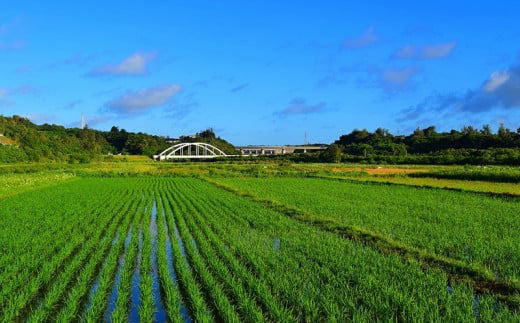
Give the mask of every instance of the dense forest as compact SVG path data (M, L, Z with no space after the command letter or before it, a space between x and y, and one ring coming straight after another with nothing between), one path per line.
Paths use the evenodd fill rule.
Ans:
M105 159L109 156L119 154L145 155L151 157L178 142L200 141L210 143L218 147L227 153L234 154L236 149L226 141L216 136L212 129L205 130L192 136L186 136L176 139L142 133L135 133L113 126L110 131L100 131L88 128L66 128L62 126L49 124L37 125L25 118L18 116L8 117L0 116L0 162L6 163L11 162L78 162L82 163L96 160Z

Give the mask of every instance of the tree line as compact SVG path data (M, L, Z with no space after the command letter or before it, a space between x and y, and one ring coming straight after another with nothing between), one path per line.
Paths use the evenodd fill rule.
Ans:
M348 134L342 135L321 154L322 161L336 162L341 161L376 163L380 162L397 163L446 164L497 164L520 165L520 128L513 132L502 125L494 133L488 124L481 129L477 129L467 125L460 130L452 130L448 132L437 132L434 125L423 129L418 128L412 133L408 135L393 135L387 129L379 128L372 132L356 129Z
M175 139L140 132L136 133L127 131L114 126L108 131L101 131L88 128L67 128L60 125L50 124L36 125L26 118L15 115L11 117L0 116L0 162L6 163L19 162L76 162L83 163L106 158L111 155L122 154L153 156L171 146L177 142L196 141L209 143L231 154L235 153L234 147L222 138L216 136L212 129L207 129L192 136L185 136Z
M342 162L408 164L429 164L520 165L520 127L515 132L501 125L494 133L488 124L479 129L467 125L460 130L452 130L448 132L437 132L434 125L423 129L418 128L409 135L393 135L385 128L377 128L374 132L356 129L347 134L342 135L324 151L318 153L298 154L287 156L273 156L265 158L287 159L298 162ZM234 146L216 135L213 129L207 129L191 136L183 136L175 139L138 132L129 132L114 125L109 131L101 131L88 128L68 128L58 125L50 124L36 125L26 118L15 116L10 117L0 116L0 162L33 162L46 161L80 163L105 158L110 155L125 154L152 156L179 142L207 142L232 155L237 154Z

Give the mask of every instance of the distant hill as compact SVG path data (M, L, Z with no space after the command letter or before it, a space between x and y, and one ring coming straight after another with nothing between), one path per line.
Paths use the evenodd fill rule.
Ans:
M11 117L0 116L0 162L6 163L17 162L43 162L47 161L60 162L86 162L103 158L103 155L112 154L125 154L153 156L174 144L169 138L143 133L133 133L113 126L110 131L100 131L88 128L83 129L77 128L66 128L62 126L49 124L37 125L25 118L16 115ZM223 139L216 136L211 128L192 136L183 136L177 140L182 141L199 141L211 143L227 153L235 153L234 146Z

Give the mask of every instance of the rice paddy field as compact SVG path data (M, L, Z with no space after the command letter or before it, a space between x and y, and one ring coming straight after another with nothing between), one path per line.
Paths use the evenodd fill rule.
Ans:
M410 167L405 170L368 170L357 166L295 165L260 163L149 163L141 162L106 165L31 167L24 173L1 170L0 180L0 318L2 322L297 322L371 322L375 321L520 322L520 195L517 170L422 169Z

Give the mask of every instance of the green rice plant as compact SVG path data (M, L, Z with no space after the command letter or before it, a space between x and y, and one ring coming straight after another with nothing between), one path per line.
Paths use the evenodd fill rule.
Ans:
M515 198L502 198L472 193L379 184L371 184L308 178L272 178L270 179L217 179L218 183L240 191L262 201L277 201L270 205L274 208L279 206L288 210L296 210L295 215L301 220L331 231L343 232L352 235L354 239L375 239L387 245L390 250L394 246L411 250L415 248L427 253L422 257L440 260L450 266L465 266L460 271L473 271L478 279L486 279L511 284L520 288L520 275L517 269L520 265L520 241L516 232L520 230L520 224L517 220L519 200Z
M179 235L174 219L174 213L178 214L179 210L179 206L169 200L163 201L166 214L166 221L170 237L177 237L177 244L172 240L172 255L175 271L177 275L177 282L181 290L187 306L193 319L200 322L208 322L212 321L212 317L204 299L203 295L191 269L191 268L181 251L181 244L183 243Z
M115 233L113 236L108 235L99 246L98 251L85 266L78 278L76 285L72 288L68 294L65 307L61 309L56 318L59 321L70 321L77 318L80 314L81 307L85 300L90 289L95 276L110 249L117 250L118 246L113 246L117 236ZM124 235L127 231L131 222L131 216L122 211L121 214L121 222L115 226L117 227L119 236Z
M228 252L222 251L226 249L217 238L209 239L202 233L208 233L208 228L206 224L196 225L194 219L200 219L200 212L204 212L205 203L199 203L197 204L191 204L192 216L185 216L184 218L200 248L203 258L207 260L216 277L220 277L221 283L233 294L237 306L242 313L242 320L258 322L264 321L264 314L255 301L255 296L246 290L244 283L248 282L253 290L264 290L258 294L269 312L265 314L272 316L273 320L280 322L284 321L288 317L287 313L281 314L284 312L277 305L270 294L257 278L250 275L248 270L241 266L237 260ZM226 263L217 256L218 252L212 247L216 245L220 247L220 251L228 256L230 268L227 267ZM181 190L175 192L179 199L188 203L193 203L189 196L180 196Z
M51 314L56 310L58 303L72 282L73 279L84 264L86 260L97 248L105 232L104 230L100 230L92 239L88 240L81 251L64 269L62 273L58 277L37 308L37 309L32 312L29 320L41 321L43 319L48 319ZM100 223L105 227L109 225L109 221ZM106 217L106 220L113 220L109 217Z
M169 238L167 235L166 221L163 203L164 196L161 191L157 207L158 211L157 226L157 237L158 241L157 258L158 263L159 277L162 289L164 292L165 305L168 318L173 322L179 322L183 321L181 313L181 301L182 303L180 292L175 283L170 277L172 276L168 263L168 259L166 246L166 242Z
M113 311L110 315L111 321L116 322L128 321L128 313L130 301L130 294L133 272L134 274L134 267L137 256L139 235L137 228L141 225L143 214L143 205L136 210L137 214L133 223L130 242L129 242L127 254L121 271L120 282L117 288L117 297L115 307Z
M52 260L45 263L40 267L36 276L31 279L29 285L24 279L32 272L28 268L24 274L19 274L17 279L13 279L7 287L2 289L2 293L6 293L11 299L13 294L20 294L18 302L11 304L14 305L3 310L6 318L13 318L27 315L26 308L35 306L38 299L43 292L50 288L51 282L55 277L57 272L62 272L62 269L66 268L66 264L73 258L82 245L85 238L94 235L94 221L99 214L89 219L85 224L83 232L84 236L73 234L78 230L64 231L54 234L54 241L68 241L64 243L64 247L58 255L52 258ZM39 260L31 259L33 260L26 260L26 264L29 265ZM51 295L56 295L56 290L50 289ZM32 237L31 241L35 242L36 238L42 239L42 237ZM83 249L79 256L84 256ZM41 245L49 245L42 242ZM68 236L72 233L72 237Z
M467 308L472 307L472 289L458 284L453 287L456 291L451 297L446 292L446 276L433 272L424 273L422 268L417 264L403 264L398 256L385 256L370 249L343 239L334 234L321 231L276 213L243 199L237 199L233 194L199 184L191 179L191 185L197 197L197 205L209 205L215 212L205 212L205 221L210 222L217 235L226 238L231 249L247 263L250 269L270 283L283 301L295 311L302 320L312 320L317 317L326 317L329 307L322 303L323 298L329 303L338 305L329 319L342 321L354 317L363 317L367 320L395 317L404 320L421 320L427 317L446 318L446 314L437 310L443 304L453 312L467 320L474 314ZM346 286L352 286L350 297L353 302L346 313L344 306L348 304L341 292ZM281 243L280 248L273 247L273 234ZM512 313L504 309L503 317L511 317ZM449 297L458 300L454 305L449 305ZM186 184L181 190L190 191ZM323 255L329 258L318 261ZM438 304L433 306L427 304Z
M240 320L235 311L234 307L223 292L222 288L212 275L201 256L195 243L195 241L189 232L183 219L185 215L181 214L176 214L175 218L182 240L188 242L184 244L188 259L192 265L192 267L196 273L205 289L205 293L212 298L212 302L216 310L217 315L221 317L222 320L229 322L239 322Z
M454 279L438 266L422 262L422 258L385 251L382 241L395 241L408 250L414 248L428 255L442 254L442 242L434 241L434 250L427 242L437 236L430 218L446 221L430 206L440 203L464 203L465 208L475 211L472 198L459 200L459 195L440 194L433 190L412 190L393 186L362 184L300 178L296 181L286 178L249 179L219 178L220 183L240 189L243 196L193 177L119 177L108 178L84 178L54 186L4 199L0 207L0 247L10 253L0 253L0 301L1 319L8 321L98 321L103 320L126 321L138 318L144 321L156 321L162 303L170 321L178 322L187 318L181 312L185 303L192 321L274 321L278 322L351 321L519 321L520 313L511 304L501 302L494 293L478 293L472 284ZM463 269L481 263L483 246L465 245L463 251L453 250L453 259L465 263ZM483 206L496 205L502 221L509 221L508 207L494 202L511 203L515 200L478 196ZM129 306L136 270L140 275L138 314ZM479 232L478 227L460 229L460 223L470 224L452 213L451 233ZM418 228L414 236L404 237L403 218L428 228ZM352 197L360 195L360 190L371 197L372 209L358 203L352 207ZM483 216L460 212L483 226L490 225ZM118 292L114 310L107 310L109 291ZM415 218L406 213L418 201L425 202ZM56 273L31 277L39 265L47 271L57 269ZM359 242L339 234L340 228L358 234ZM396 210L395 201L403 201L402 210L391 217L382 212ZM496 268L501 268L505 254L492 259ZM516 245L509 245L510 259L515 260ZM18 275L29 278L23 286L14 278ZM402 226L386 232L388 223ZM511 237L507 227L500 237ZM417 236L417 232L431 232L430 236ZM508 279L508 271L496 273ZM317 199L305 194L312 189ZM114 279L116 271L120 274L119 284ZM48 260L34 252L52 256ZM17 262L9 266L10 259ZM168 253L170 245L172 262Z
M125 239L121 237L126 237L128 233L124 234L120 234L119 239L113 247L108 256L104 261L104 263L100 273L97 279L99 282L94 295L91 295L89 306L84 313L83 318L86 322L99 321L106 307L108 298L114 282L115 275L118 265L119 260L124 252ZM132 212L129 212L131 218L132 226L135 224L135 219L139 217ZM130 210L139 209L135 199L131 205Z
M153 297L153 283L151 275L152 271L151 254L152 256L152 243L150 235L150 228L153 198L148 197L149 201L145 213L142 230L143 234L142 251L140 278L140 297L141 303L139 307L139 317L142 322L152 322L155 308Z

